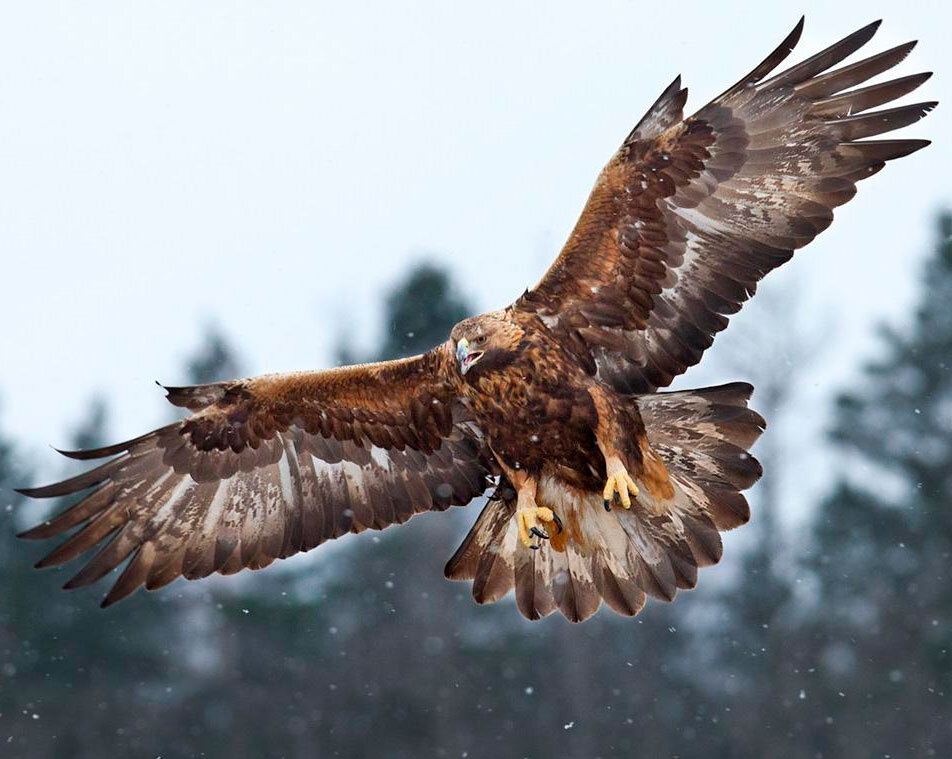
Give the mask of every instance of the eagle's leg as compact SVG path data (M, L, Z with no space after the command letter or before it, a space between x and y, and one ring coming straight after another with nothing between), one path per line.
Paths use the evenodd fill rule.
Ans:
M640 426L643 436L643 427L640 418L628 419L631 414L628 409L617 407L607 390L596 385L588 389L597 411L596 441L604 457L607 477L603 490L603 504L606 511L610 511L613 503L618 503L626 509L631 507L633 497L637 498L639 490L625 463L637 458L638 453L637 440Z
M517 495L516 510L513 517L516 521L519 539L525 547L535 550L541 548L541 540L548 540L553 534L561 534L564 530L562 521L551 508L538 505L536 501L537 479L524 470L511 467L505 460L493 451L496 460ZM533 538L538 538L539 542L533 544Z
M606 455L606 465L607 477L603 492L603 504L606 511L610 511L613 501L619 501L625 509L631 508L631 498L639 495L638 487L619 457Z
M524 471L511 469L500 461L507 476L517 492L517 500L515 518L520 540L526 548L537 549L541 546L541 542L533 544L533 538L546 541L553 534L553 530L559 533L563 531L562 521L550 508L537 505L536 500L537 481Z
M516 484L517 490L517 503L515 516L519 537L524 546L535 549L541 544L533 544L533 536L542 539L548 539L549 534L545 529L545 523L552 524L555 520L554 512L549 508L537 505L535 498L536 494L537 483L534 478L526 476L521 483Z

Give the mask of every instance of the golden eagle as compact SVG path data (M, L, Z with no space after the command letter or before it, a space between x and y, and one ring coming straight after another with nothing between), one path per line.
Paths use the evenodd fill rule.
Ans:
M79 528L36 566L58 566L101 544L101 548L64 587L86 586L127 562L102 604L108 607L142 585L153 590L181 576L192 579L259 568L343 534L404 522L416 513L461 505L492 491L474 526L446 567L447 578L471 580L476 602L494 602L514 589L519 610L531 620L559 610L571 621L585 620L604 602L620 614L635 615L649 596L666 600L696 584L698 567L715 564L723 553L719 532L747 522L750 508L741 492L760 478L761 466L747 451L764 429L764 419L745 406L753 388L741 383L681 392L657 392L697 361L766 275L831 224L834 208L853 198L857 182L929 143L923 140L870 138L913 123L935 106L930 102L873 110L916 89L928 73L857 87L905 59L913 42L834 69L875 35L877 21L779 74L768 76L791 51L801 35L802 21L761 64L690 118L682 118L687 92L676 78L637 124L601 173L567 244L539 284L503 310L469 318L456 325L445 343L413 358L313 372L275 375L166 390L170 401L193 412L186 419L111 447L64 453L73 459L111 459L65 482L20 491L37 499L91 491L75 505L22 535L47 539Z

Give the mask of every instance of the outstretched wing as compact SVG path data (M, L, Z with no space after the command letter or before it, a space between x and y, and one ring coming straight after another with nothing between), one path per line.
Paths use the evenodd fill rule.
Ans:
M922 140L863 140L914 123L936 104L929 102L866 112L911 92L931 75L924 73L848 91L900 62L914 46L912 42L829 72L874 35L879 22L866 26L820 53L769 79L764 78L791 52L802 31L803 19L766 61L691 118L681 120L687 92L675 78L603 170L563 251L535 289L526 293L513 307L538 314L599 376L624 392L647 392L666 385L698 360L766 273L786 261L832 222L832 210L854 196L856 183L881 169L886 161L906 155L929 144Z
M457 399L446 374L451 356L446 344L426 354L403 360L318 372L277 375L193 387L167 388L170 402L196 412L184 420L123 443L96 450L65 453L80 460L119 455L91 471L53 485L20 491L35 498L62 496L94 488L83 500L59 515L21 535L27 538L50 538L82 526L36 566L59 566L105 541L100 551L66 584L67 589L93 583L132 556L102 605L121 599L143 584L149 589L159 588L181 575L193 580L217 572L228 574L246 567L256 569L344 534L405 521L417 512L465 504L486 489L490 472L480 432Z

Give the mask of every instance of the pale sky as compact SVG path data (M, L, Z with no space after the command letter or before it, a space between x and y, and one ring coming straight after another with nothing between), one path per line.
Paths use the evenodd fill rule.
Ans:
M45 444L62 445L94 392L110 399L114 437L132 437L167 417L154 379L180 384L183 357L196 346L201 323L214 319L240 348L252 373L327 366L338 334L346 327L363 345L373 342L382 292L413 262L425 257L448 264L462 289L480 310L501 307L539 278L570 230L599 169L643 112L678 72L691 90L687 111L691 113L759 62L806 12L806 30L792 61L807 56L877 17L886 21L863 55L916 38L921 44L894 75L933 70L937 75L907 100L946 99L952 67L948 36L952 14L939 2L900 6L894 2L770 4L760 3L350 3L124 2L1 3L0 20L0 249L5 277L0 293L0 425L47 470L57 462ZM807 309L836 322L827 330L833 345L812 384L824 392L846 379L871 346L874 324L902 316L913 296L920 263L931 243L933 213L952 204L949 102L904 133L936 143L865 182L828 232L767 281L765 291L795 280L808 292Z

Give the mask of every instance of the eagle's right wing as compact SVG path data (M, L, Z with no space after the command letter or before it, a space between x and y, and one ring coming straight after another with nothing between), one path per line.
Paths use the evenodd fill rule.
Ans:
M21 491L32 498L56 497L93 489L80 503L21 535L26 538L50 538L80 527L37 565L58 566L103 543L101 549L65 586L69 588L91 584L131 557L102 604L113 604L143 584L151 590L182 576L192 580L217 572L228 574L246 567L256 569L340 535L406 521L415 513L468 503L489 485L490 466L480 432L457 399L447 373L454 359L446 344L428 353L408 359L323 371L269 376L201 386L168 389L170 402L196 412L190 417L130 441L105 448L65 454L81 460L117 456L94 469L60 483Z

